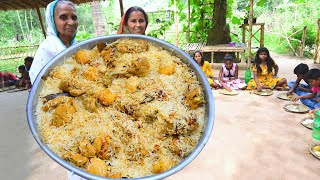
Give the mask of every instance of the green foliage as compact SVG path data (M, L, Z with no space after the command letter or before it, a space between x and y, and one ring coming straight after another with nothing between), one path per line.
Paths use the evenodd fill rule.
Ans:
M23 59L20 59L16 60L1 60L0 63L0 72L11 72L17 75L18 73L18 67L24 63Z
M147 35L150 36L157 38L161 38L164 37L165 31L168 30L171 25L172 25L173 21L163 21L153 29L149 31Z
M95 34L84 31L78 31L77 35L76 36L76 40L79 42L89 39L94 37L94 35Z
M299 0L291 0L288 4L283 4L280 1L278 6L273 5L274 9L271 11L266 11L266 9L261 7L257 7L256 11L261 12L261 16L259 18L261 22L265 22L267 26L267 31L266 36L269 36L268 40L265 38L265 44L270 46L270 49L276 52L280 53L284 52L293 54L295 52L299 52L301 47L300 42L302 38L302 30L290 38L290 43L294 49L294 52L291 48L284 37L288 37L293 33L305 26L307 26L306 46L304 53L308 57L312 56L316 35L317 26L316 22L320 15L320 12L318 8L320 6L320 2L316 0L303 1Z

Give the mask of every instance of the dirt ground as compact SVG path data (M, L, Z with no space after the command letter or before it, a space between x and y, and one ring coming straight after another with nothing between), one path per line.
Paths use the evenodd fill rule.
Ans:
M166 179L172 180L201 179L258 179L299 179L318 180L320 176L320 161L308 153L309 146L312 142L311 131L299 123L308 114L298 114L286 112L282 107L289 102L278 99L276 95L283 92L277 91L271 96L258 96L247 91L242 91L236 96L226 96L213 91L215 104L215 122L211 136L207 144L197 158L181 171ZM33 138L26 119L26 104L28 91L11 93L0 92L1 103L0 110L1 117L0 126L0 157L2 161L0 167L1 179L19 180L23 179L32 180L45 180L67 179L67 171L43 152ZM280 68L278 76L292 80L296 79L293 73L294 67L301 62L306 63L311 67L320 68L309 59L298 59L294 57L288 57L271 54L278 64ZM244 76L244 70L240 70L240 77ZM214 70L216 76L218 70Z

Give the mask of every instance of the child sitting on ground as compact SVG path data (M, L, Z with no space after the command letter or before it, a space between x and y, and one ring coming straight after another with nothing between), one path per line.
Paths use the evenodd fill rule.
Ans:
M306 95L305 95L292 98L292 101L295 102L300 99L300 100L303 104L307 106L312 110L318 108L320 108L320 97L318 94L319 91L320 93L320 70L318 69L311 69L304 75L305 77L309 82L309 84L312 86L311 91L313 92Z
M234 90L245 89L246 87L246 86L245 82L244 82L238 78L238 68L237 64L233 62L233 58L231 55L227 54L226 54L224 58L224 64L223 64L221 69L220 70L218 80L216 81L217 83L228 91L231 91L233 88Z
M259 48L256 54L255 60L251 68L251 70L254 74L254 78L249 81L248 84L247 89L250 90L257 89L258 91L262 91L262 89L269 89L273 90L275 88L278 90L284 90L287 86L287 80L284 78L278 78L277 76L279 68L275 61L271 58L270 54L268 49L263 47L264 48ZM274 74L273 72L274 69Z
M24 59L24 63L26 71L29 72L34 58L30 56L28 56Z
M19 80L13 73L9 72L4 73L0 72L0 88L5 87L16 85L14 84Z
M16 82L16 86L19 87L25 87L29 89L31 85L30 77L28 71L27 71L25 66L23 65L22 65L18 67L19 73L21 73L21 77L20 77L19 81Z
M210 62L208 62L203 59L203 55L201 51L197 50L199 51L195 51L193 55L193 58L196 62L201 68L204 73L206 76L208 80L211 87L213 88L217 88L221 87L213 80L213 74L212 69L209 63Z
M311 93L311 87L309 86L309 82L305 77L304 75L309 71L309 68L307 64L301 63L295 67L294 70L294 75L295 73L297 77L296 81L292 81L288 82L288 87L289 85L290 89L287 93L287 95L291 95L294 91L297 95L301 96L304 95ZM300 83L301 80L304 80L305 83Z

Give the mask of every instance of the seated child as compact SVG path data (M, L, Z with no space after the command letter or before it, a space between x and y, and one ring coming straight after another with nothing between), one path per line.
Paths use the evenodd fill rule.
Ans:
M312 87L311 90L313 92L306 95L305 95L292 98L292 101L295 102L300 99L300 100L303 104L307 106L312 110L318 108L320 108L320 97L318 93L319 91L320 93L320 70L318 69L311 69L304 75L305 77L309 82L309 83Z
M259 92L263 89L273 89L275 88L279 90L284 90L287 86L287 80L284 78L278 78L277 76L279 68L275 61L272 59L269 53L268 49L263 47L264 48L259 48L256 54L255 60L251 67L251 71L253 72L254 76L254 78L249 81L248 84L247 89L250 90L257 89ZM274 74L273 72L274 69Z
M212 79L213 77L212 69L209 63L209 62L206 61L202 58L203 56L202 52L198 50L199 51L195 51L193 55L193 58L196 62L201 68L204 73L206 76L208 80L211 87L216 88L221 87Z
M9 72L4 73L0 72L0 88L3 87L11 86L15 85L15 83L19 80L13 73Z
M246 86L245 82L239 79L238 76L238 68L237 64L233 62L233 58L231 55L227 54L226 54L224 58L224 64L223 64L221 69L220 70L218 79L216 82L221 86L227 90L230 91L233 89L235 90L244 89L246 88Z
M294 74L296 74L297 78L295 81L292 81L288 82L288 87L289 85L290 89L287 93L287 95L291 95L293 92L297 92L295 93L300 96L305 95L311 93L311 87L309 86L309 82L304 76L309 70L309 68L307 64L301 63L295 67L294 70ZM305 83L300 83L301 80L304 80Z
M24 59L24 63L26 71L29 72L30 69L34 58L30 56L28 56Z
M30 77L28 71L27 71L25 66L23 65L22 65L18 67L19 73L21 73L21 77L20 77L19 81L16 82L16 86L19 87L24 87L29 88L31 85Z

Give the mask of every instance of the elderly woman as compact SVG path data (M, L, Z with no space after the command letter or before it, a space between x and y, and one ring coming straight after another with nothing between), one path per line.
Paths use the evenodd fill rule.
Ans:
M145 35L145 33L148 23L148 17L146 13L141 7L140 7L135 6L131 7L126 11L121 20L117 34L136 34Z
M65 49L76 43L75 38L78 26L78 22L75 5L71 1L65 0L56 0L47 5L46 11L47 35L45 40L41 43L36 53L29 73L31 82L34 83L36 77L43 67L55 56Z

